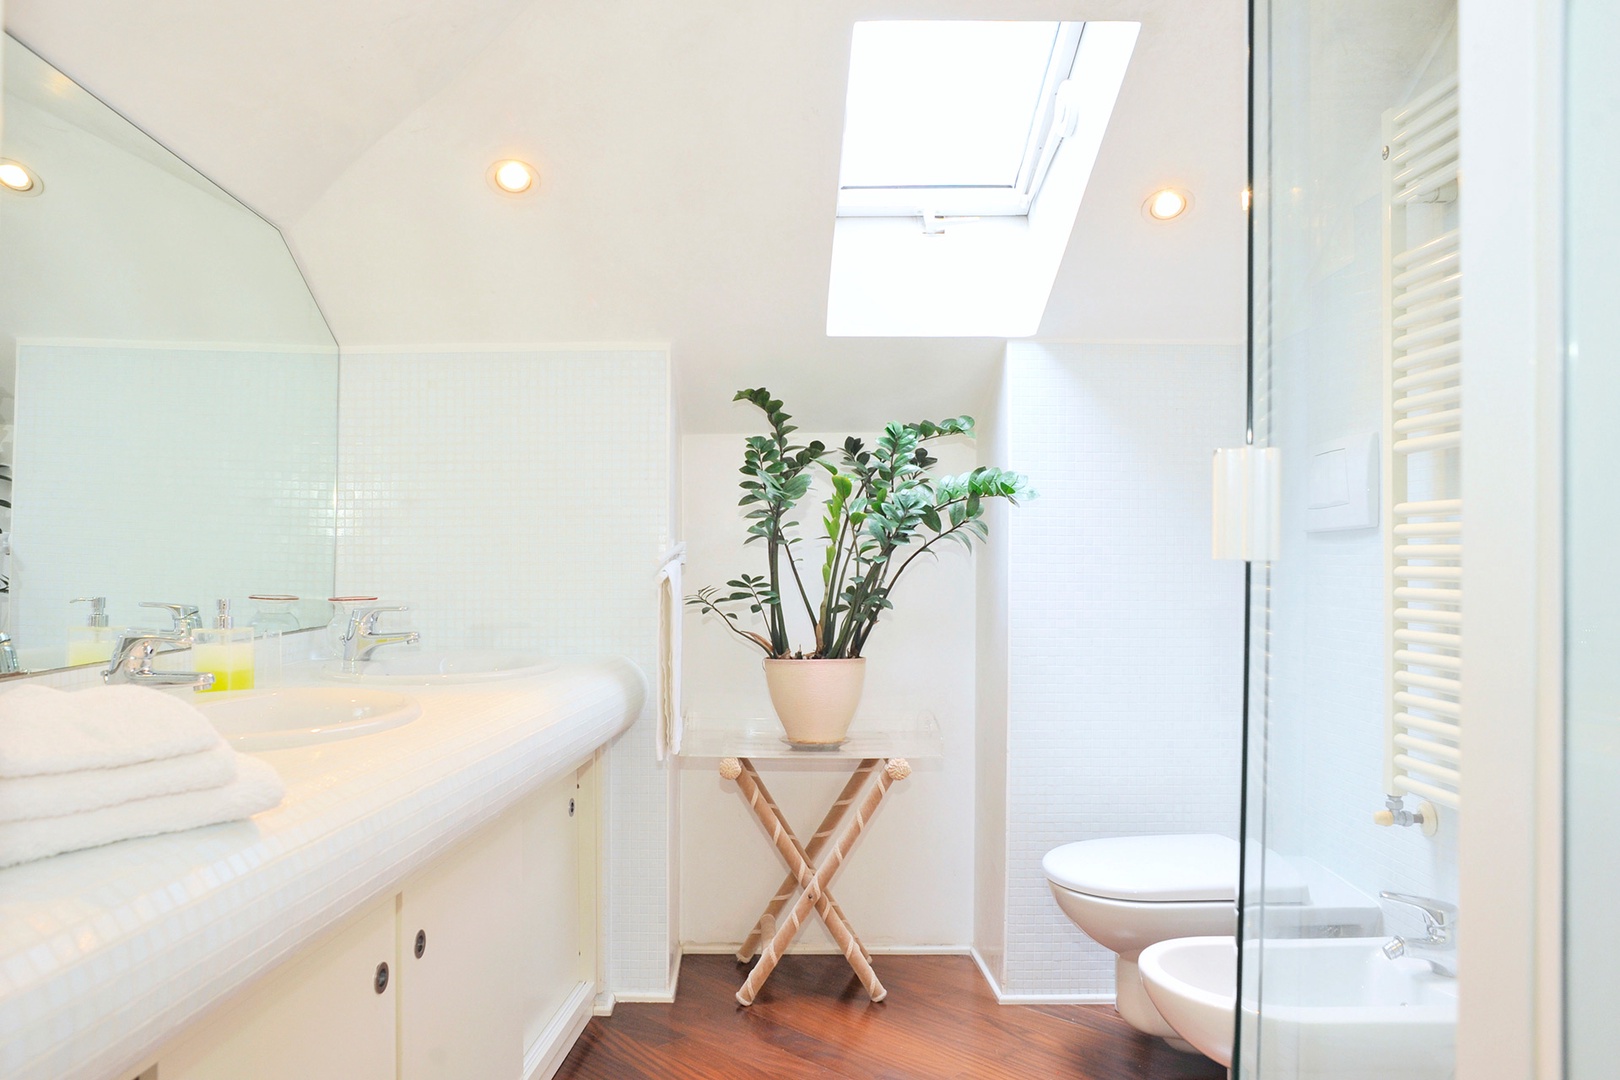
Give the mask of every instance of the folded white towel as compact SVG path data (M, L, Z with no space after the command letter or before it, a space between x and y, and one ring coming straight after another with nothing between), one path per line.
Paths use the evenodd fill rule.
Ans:
M0 823L65 816L148 798L223 786L237 776L236 754L223 742L210 750L159 760L112 768L0 779Z
M68 816L0 824L0 868L83 848L94 847L126 839L181 831L244 818L279 805L286 788L276 771L262 760L245 755L237 755L237 776L224 786L205 790L158 796Z
M19 777L112 768L197 753L222 745L222 738L202 713L185 701L153 688L122 685L67 692L27 683L0 693L0 777Z

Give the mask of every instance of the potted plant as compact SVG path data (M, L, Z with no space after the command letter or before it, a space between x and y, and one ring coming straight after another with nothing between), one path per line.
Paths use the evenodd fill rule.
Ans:
M851 436L835 454L817 440L798 446L789 440L795 429L781 403L762 388L739 391L733 400L750 402L764 413L771 433L749 437L745 442L740 505L747 508L747 543L764 545L767 574L741 576L687 598L687 603L720 618L731 632L762 651L769 694L790 742L801 745L836 745L842 741L858 705L865 679L864 645L891 603L894 588L916 560L948 542L968 547L989 535L984 516L985 500L1000 498L1013 504L1033 495L1025 476L984 465L960 476L935 476L926 443L942 437L972 434L974 421L967 415L936 422L888 423L871 447ZM809 492L818 467L831 481L820 524L820 590L809 589L799 551L809 545L791 514ZM811 627L808 649L790 643L784 603L801 603ZM742 625L741 608L763 620L763 631Z

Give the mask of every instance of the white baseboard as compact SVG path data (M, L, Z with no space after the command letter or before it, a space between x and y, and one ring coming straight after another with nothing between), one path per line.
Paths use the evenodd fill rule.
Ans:
M593 1015L595 999L594 984L581 981L557 1010L542 1033L524 1054L523 1073L525 1080L552 1080Z
M976 948L971 948L970 954L999 1004L1009 1005L1062 1004L1115 1004L1115 996L1110 993L1072 994L1030 994L1008 993L1000 986L983 957Z
M1005 1003L1003 992L997 980L977 947L973 947L970 951L971 956L986 982L999 1003Z
M610 1015L614 1006L623 1003L669 1004L674 1002L678 990L680 975L679 955L676 962L668 987L664 991L642 992L618 992L605 995L608 1000L605 1012L598 1004L597 1015Z
M666 990L657 992L604 992L595 996L593 1012L597 1016L611 1016L617 1004L672 1004L676 999L680 977L680 957L687 955L735 955L741 943L699 943L682 945L670 985ZM873 955L969 955L972 951L970 946L950 945L888 945L869 948ZM791 948L790 954L813 955L839 955L839 950L833 945L811 945Z
M971 954L972 946L962 945L868 945L868 951L874 955L951 955L966 956ZM681 954L700 955L735 955L741 943L682 943ZM796 944L789 949L789 955L838 955L842 952L836 945L825 943L821 944Z

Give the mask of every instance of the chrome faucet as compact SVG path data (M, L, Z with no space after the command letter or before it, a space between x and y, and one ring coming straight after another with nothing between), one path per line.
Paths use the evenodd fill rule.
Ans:
M127 683L150 686L189 686L198 691L212 688L214 681L213 673L155 670L152 665L159 646L166 644L184 648L191 644L193 631L200 627L200 612L196 606L184 604L144 602L139 606L164 610L171 615L172 625L169 630L141 629L126 629L117 640L103 675L106 684Z
M383 646L398 644L412 645L420 642L420 634L414 630L387 634L376 633L376 623L379 616L387 612L403 612L410 609L405 606L383 606L358 609L352 614L342 637L343 649L343 661L350 664L370 660L373 652Z
M0 674L8 674L17 673L22 670L18 654L12 640L8 634L0 632Z
M216 678L212 673L155 670L152 666L159 644L189 644L189 636L164 631L138 629L125 631L118 639L103 675L104 682L110 685L124 683L149 686L189 686L198 691L211 689Z
M1402 956L1407 956L1427 962L1436 974L1456 978L1456 944L1458 909L1455 905L1435 899L1381 890L1380 895L1383 899L1419 909L1424 919L1427 937L1421 940L1409 940L1400 936L1394 937L1382 947L1384 955L1392 960Z

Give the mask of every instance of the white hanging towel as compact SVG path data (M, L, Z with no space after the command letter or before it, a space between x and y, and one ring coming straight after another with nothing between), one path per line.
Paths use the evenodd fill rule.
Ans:
M683 613L682 572L686 550L685 543L676 543L665 556L657 575L659 603L659 625L656 753L659 761L680 752L683 730L681 711L681 632Z

